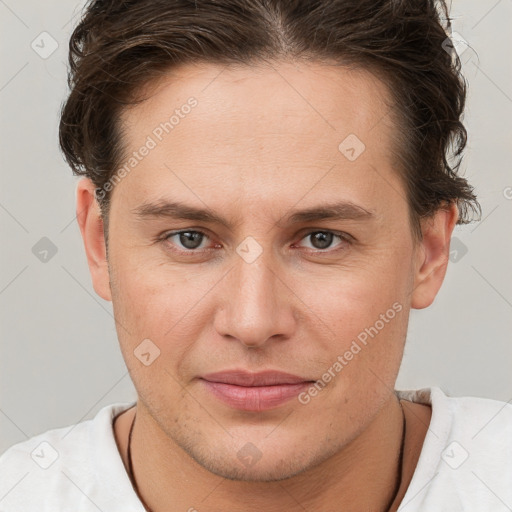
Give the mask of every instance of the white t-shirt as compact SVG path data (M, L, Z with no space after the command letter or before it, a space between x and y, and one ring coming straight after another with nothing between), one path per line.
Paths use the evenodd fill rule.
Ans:
M403 512L512 511L512 404L493 400L470 397L449 397L438 387L417 390L398 391L399 398L432 406L432 418L413 477L399 510ZM51 430L10 447L0 458L0 512L145 512L143 507L132 487L116 445L113 429L113 418L135 403L118 403L103 407L94 418L69 427Z

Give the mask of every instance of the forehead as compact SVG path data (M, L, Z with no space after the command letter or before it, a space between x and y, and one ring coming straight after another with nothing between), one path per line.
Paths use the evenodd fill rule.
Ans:
M394 128L389 115L390 103L386 86L372 74L364 70L313 62L305 63L276 62L249 66L226 66L210 64L190 64L179 66L144 89L145 100L121 114L126 161L150 140L151 149L134 164L129 177L120 184L140 197L156 195L163 179L170 188L182 176L186 177L179 186L183 190L187 183L197 195L216 195L225 200L229 191L239 200L256 197L260 200L272 190L282 193L315 188L313 184L321 178L323 190L330 190L344 183L347 195L354 195L356 187L370 189L382 186L382 175L391 172L391 146ZM362 154L355 160L352 150Z
M389 110L390 100L385 84L368 71L316 62L301 63L279 62L269 62L252 65L226 66L206 63L181 65L171 70L161 78L147 84L140 93L147 99L122 113L121 118L124 125L128 130L128 143L135 143L140 131L149 132L162 121L168 120L174 109L179 109L193 96L199 105L193 111L194 127L197 135L207 134L209 139L237 134L236 141L246 137L271 139L312 134L320 130L326 139L338 140L348 133L356 133L362 137L379 123Z

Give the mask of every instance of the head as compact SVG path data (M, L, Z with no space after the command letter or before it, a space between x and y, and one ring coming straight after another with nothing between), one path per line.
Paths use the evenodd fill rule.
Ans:
M446 5L428 0L414 3L398 0L341 1L221 0L213 3L143 0L127 2L91 1L70 40L70 94L63 108L60 129L61 148L75 173L86 177L77 186L77 212L95 290L103 299L112 300L121 349L143 409L158 428L202 466L224 477L245 480L280 480L309 469L344 447L368 426L390 397L402 358L410 309L429 307L443 282L448 260L450 236L456 223L466 223L479 207L471 188L458 171L467 136L461 120L466 92L457 57L444 52ZM202 376L234 368L248 371L277 370L297 375L313 383L295 399L262 412L235 409L218 400L205 388ZM263 455L256 465L244 466L237 456L251 442Z

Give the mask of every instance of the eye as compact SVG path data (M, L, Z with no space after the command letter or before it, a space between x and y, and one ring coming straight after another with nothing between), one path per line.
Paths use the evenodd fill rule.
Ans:
M207 235L199 231L189 230L182 231L170 233L165 235L164 239L173 245L178 245L178 249L186 251L194 251L198 249L202 249L205 247L200 247L203 241L208 238ZM182 244L180 249L179 244Z
M208 248L206 243L209 238L206 234L200 231L190 229L168 233L163 236L163 240L172 246L173 250L184 253L199 253ZM351 242L351 238L348 234L340 232L340 233L324 230L309 231L300 241L309 239L311 244L309 248L321 252L332 252L326 250L332 247L336 239L339 241L334 247L333 251L341 249Z
M320 230L307 233L302 239L303 240L310 239L312 247L309 248L322 251L331 247L336 238L341 242L334 247L343 246L350 243L350 238L348 234L342 233L337 233L330 231L323 231Z

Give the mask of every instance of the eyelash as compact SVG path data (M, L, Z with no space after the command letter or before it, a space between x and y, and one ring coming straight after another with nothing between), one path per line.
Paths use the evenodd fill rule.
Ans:
M317 233L331 234L340 239L340 245L348 244L352 244L354 240L352 236L347 233L329 230L315 229L307 232L299 239L301 241L311 235ZM209 238L207 234L202 231L193 229L185 229L166 233L159 239L170 244L169 239L174 236L184 233L197 233L206 238ZM184 254L197 255L212 250L212 248L200 249L177 249L173 247L171 250ZM328 249L330 248L324 250L320 249L315 250L311 249L308 252L312 254L326 254L342 250L342 248Z

